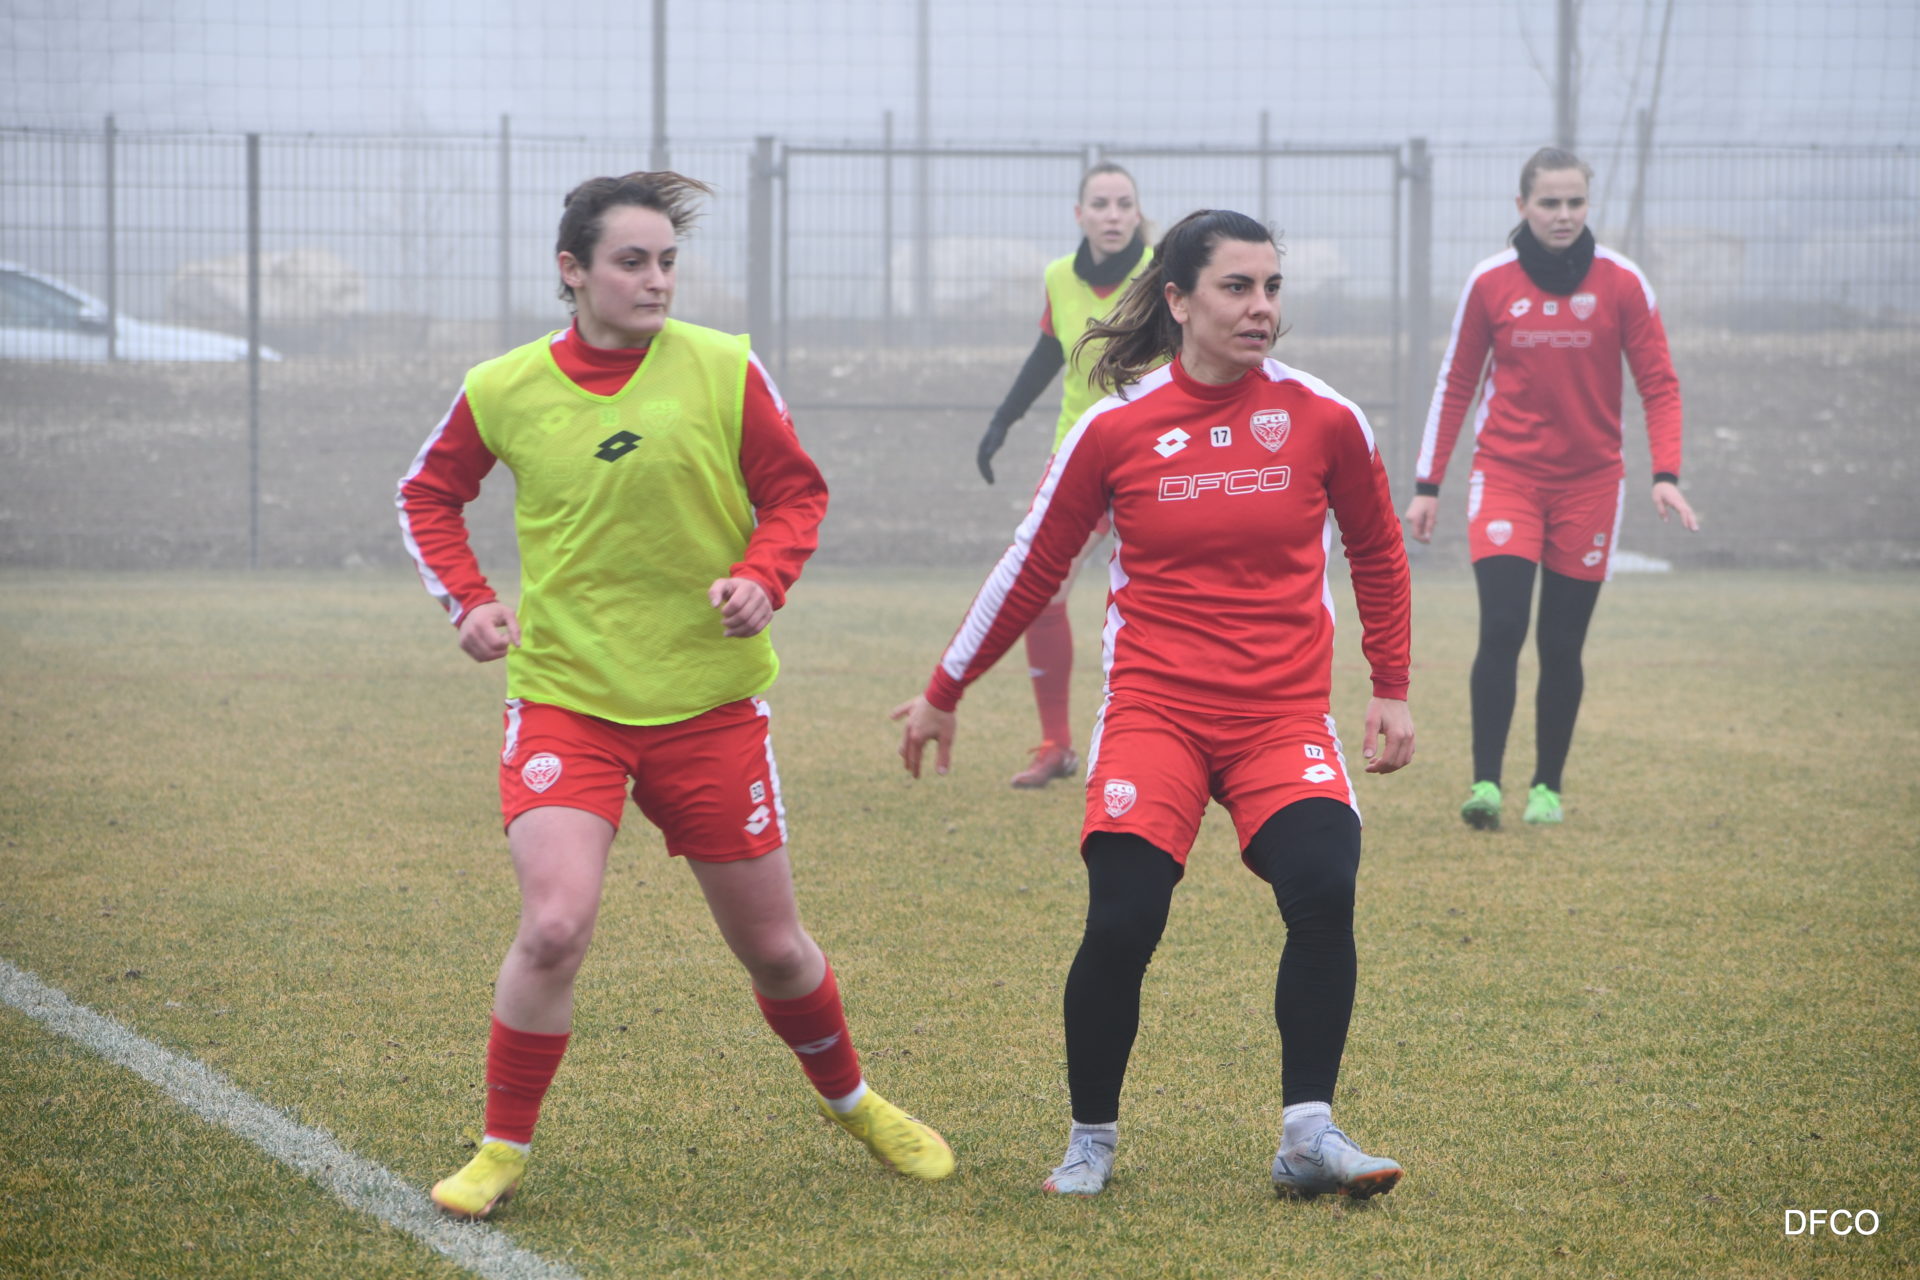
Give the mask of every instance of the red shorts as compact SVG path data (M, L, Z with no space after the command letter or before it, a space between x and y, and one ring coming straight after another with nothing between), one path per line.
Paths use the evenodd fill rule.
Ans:
M596 814L619 828L629 778L633 800L648 820L663 832L668 854L712 863L754 858L776 850L787 841L779 778L769 738L769 707L757 697L725 704L685 721L640 727L601 719L553 705L507 700L499 782L504 826L526 811L546 805L573 808Z
M1530 560L1566 577L1588 581L1607 581L1625 494L1624 477L1572 486L1542 486L1497 468L1478 466L1471 472L1468 494L1468 529L1472 560L1507 554Z
M1279 716L1230 716L1184 711L1117 696L1103 707L1088 750L1089 769L1083 837L1099 831L1132 833L1171 855L1184 866L1209 798L1220 802L1230 815L1243 851L1269 817L1293 802L1318 797L1337 799L1359 812L1331 715L1309 713Z

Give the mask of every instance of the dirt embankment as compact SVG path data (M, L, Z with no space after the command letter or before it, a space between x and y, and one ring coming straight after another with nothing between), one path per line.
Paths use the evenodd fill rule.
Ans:
M320 567L405 561L393 513L393 487L457 389L464 358L294 359L262 368L256 475L245 366L0 365L0 564L51 567L210 567L246 565L256 520L261 564ZM1687 409L1685 485L1706 526L1691 538L1660 524L1640 493L1630 488L1622 544L1680 567L1913 567L1920 564L1920 504L1914 494L1920 395L1920 334L1877 331L1786 336L1691 332L1673 338ZM989 488L974 469L975 443L1026 353L1009 348L793 350L780 379L805 441L827 473L835 496L820 555L839 564L977 564L985 571L1023 512L1050 443L1054 401L1043 400L1016 429L995 463L999 483ZM1392 358L1384 343L1352 338L1314 341L1295 333L1277 354L1359 400L1373 419L1403 502L1422 404L1403 414L1392 403ZM510 560L510 484L502 471L470 514L476 545L490 566ZM1460 511L1448 504L1431 561L1463 560ZM1630 477L1648 474L1644 433L1631 395L1626 447ZM1463 489L1465 460L1455 458L1445 503Z

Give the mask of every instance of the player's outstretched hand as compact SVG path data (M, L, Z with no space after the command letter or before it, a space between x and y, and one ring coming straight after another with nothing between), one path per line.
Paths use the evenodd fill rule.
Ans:
M1407 701L1374 697L1369 702L1365 720L1363 754L1367 760L1366 773L1384 774L1396 771L1410 763L1414 755L1415 731Z
M894 708L889 717L895 721L904 721L903 736L899 752L907 771L916 778L920 777L925 746L930 740L936 744L935 772L943 776L950 771L953 743L957 728L957 718L955 712L938 710L922 694Z
M1438 498L1432 495L1417 495L1410 502L1404 514L1404 518L1409 535L1421 543L1429 543L1437 522Z
M1669 481L1659 481L1652 486L1652 498L1662 522L1669 520L1670 514L1677 514L1684 528L1691 532L1697 532L1699 527L1698 518L1682 493L1678 485Z
M979 444L977 454L978 469L988 484L994 484L995 478L991 463L992 459L1004 443L1011 424L996 421L990 423Z
M747 578L727 578L714 581L709 587L709 604L721 610L724 637L745 638L759 634L770 622L774 609L770 598L762 584Z
M496 599L474 607L462 619L458 626L457 637L460 646L475 662L486 662L500 659L513 647L518 647L521 642L520 628L513 610Z

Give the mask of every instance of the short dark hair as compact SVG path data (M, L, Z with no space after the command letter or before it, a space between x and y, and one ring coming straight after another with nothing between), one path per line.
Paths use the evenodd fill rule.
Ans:
M668 218L677 236L689 230L697 216L697 197L712 194L710 186L672 171L635 171L619 177L597 177L582 182L566 195L556 243L556 254L568 252L584 267L589 265L602 233L606 211L617 206L635 206L654 210ZM570 304L574 301L573 289L562 280L559 289L559 297Z

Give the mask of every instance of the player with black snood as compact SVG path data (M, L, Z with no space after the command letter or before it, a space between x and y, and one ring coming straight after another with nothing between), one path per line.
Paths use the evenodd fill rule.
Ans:
M1480 393L1467 505L1469 541L1480 601L1479 645L1470 677L1474 781L1460 816L1477 829L1500 827L1502 765L1537 568L1541 584L1537 641L1540 671L1536 699L1537 760L1523 817L1529 823L1561 822L1563 773L1584 688L1582 649L1601 585L1610 575L1626 485L1621 449L1622 361L1631 369L1644 406L1652 457L1652 502L1663 521L1676 514L1689 532L1699 524L1678 483L1681 458L1681 399L1653 290L1638 265L1596 242L1587 225L1590 169L1571 152L1543 147L1523 166L1511 247L1477 265L1462 295L1426 422L1406 526L1417 541L1429 542L1437 521L1439 484L1476 392Z

